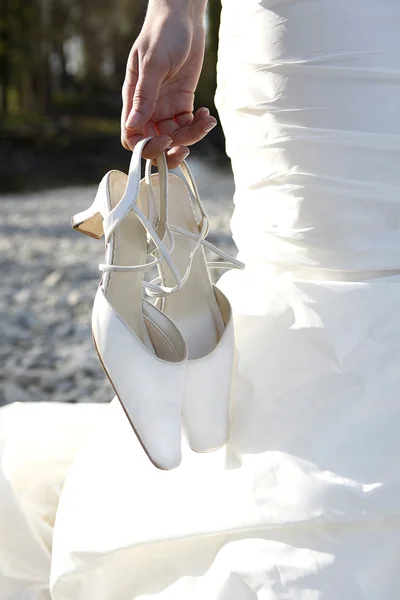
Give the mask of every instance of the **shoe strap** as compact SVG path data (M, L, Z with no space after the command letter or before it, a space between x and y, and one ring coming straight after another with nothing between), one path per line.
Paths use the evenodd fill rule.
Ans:
M99 264L99 270L105 272L133 272L149 270L164 259L173 274L176 283L175 287L151 286L153 292L159 295L165 295L179 290L183 284L182 278L178 269L172 259L170 253L172 252L174 243L172 234L166 220L163 221L162 233L167 235L170 245L168 249L155 230L152 223L137 206L138 197L141 178L141 160L144 147L152 138L148 137L137 143L133 151L130 163L126 188L120 201L103 220L103 228L107 244L115 230L131 211L135 213L146 230L149 237L160 256L151 261L144 264L131 266L122 266L107 264ZM168 169L165 154L163 152L157 160L157 164L160 175L160 192L163 198L167 198L168 192ZM147 288L149 282L144 282ZM151 212L151 206L148 211Z
M190 252L188 266L182 278L182 286L185 284L190 274L194 257L200 246L206 247L226 262L207 262L209 268L235 268L242 269L246 266L242 262L232 257L209 242L205 239L209 232L210 226L209 218L200 196L196 182L190 169L185 160L180 164L180 168L185 180L189 187L201 216L198 235L181 228L172 225L168 225L168 188L166 185L162 191L160 182L160 204L159 208L160 222L166 218L165 230L176 234L188 237L196 241L196 244ZM149 197L148 201L153 213L158 211L155 192L151 177L151 173L152 161L146 160L145 177L148 187ZM144 285L149 296L157 296L166 294L156 294L152 289L161 279L157 278L149 282L145 282ZM157 251L157 247L150 247L149 254L152 254Z
M121 265L121 266L113 264L99 264L99 270L102 272L131 272L146 271L152 268L161 262L164 256L160 253L159 257L138 265ZM172 252L174 248L174 239L172 233L168 227L166 231L170 244L168 252ZM152 255L148 254L148 258Z
M145 180L148 185L149 195L149 204L152 205L151 211L156 211L159 215L160 222L164 221L168 223L168 176L166 180L165 186L161 187L163 182L163 178L161 178L160 185L160 204L157 209L157 202L156 204L154 187L152 183L151 175L152 161L150 160L146 160L145 171ZM180 169L188 186L189 187L196 202L197 207L200 211L201 219L198 224L200 232L199 234L201 237L204 223L205 222L206 235L208 235L210 227L210 223L208 215L201 199L195 179L186 161L183 161L180 165Z
M245 268L245 264L220 249L203 238L201 240L201 246L206 247L225 261L225 263L217 262L209 262L207 263L210 268L234 268L243 269ZM182 172L192 192L203 219L207 221L208 225L206 236L209 234L210 224L209 218L201 198L193 175L186 161L183 161L180 166ZM190 238L195 239L196 235L186 230L174 226L170 226L171 230L176 233Z
M141 175L141 159L143 150L146 144L151 138L145 138L136 144L131 157L126 188L122 197L118 203L108 214L104 216L103 223L103 227L106 245L108 243L114 231L126 217L130 211L135 209L138 197Z
M201 243L202 246L207 248L220 257L225 262L217 261L208 261L207 264L209 268L232 268L243 269L245 268L245 264L222 250L208 241L204 239ZM172 233L176 233L178 235L182 235L188 237L192 239L197 239L197 235L193 233L175 226L170 226Z
M189 278L194 257L209 231L210 225L209 218L202 202L200 196L195 180L186 162L182 162L180 167L185 179L189 186L195 199L201 215L201 220L198 224L199 228L199 235L193 234L191 237L197 242L189 255L188 266L183 276L181 276L180 287L170 288L171 292L178 291L186 282ZM161 189L161 182L160 185L160 204L158 208L156 203L154 187L152 182L151 173L152 162L147 159L145 169L145 179L148 184L149 198L149 205L155 204L155 209L159 215L160 226L164 227L165 231L173 229L168 223L168 184ZM155 281L159 281L160 278L144 283L147 294L152 297L158 297L166 295L158 290ZM152 254L158 250L156 246L150 246L148 254Z

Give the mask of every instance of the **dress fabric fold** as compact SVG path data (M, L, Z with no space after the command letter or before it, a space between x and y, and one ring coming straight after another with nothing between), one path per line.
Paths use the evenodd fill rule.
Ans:
M166 474L151 466L131 431L116 400L101 414L68 472L59 503L52 550L51 591L53 600L376 600L399 598L400 514L400 240L400 36L400 5L394 0L225 0L222 11L216 100L234 173L236 190L232 232L246 270L225 273L218 284L231 301L235 317L236 353L229 442L225 448L202 456L184 447L182 466Z

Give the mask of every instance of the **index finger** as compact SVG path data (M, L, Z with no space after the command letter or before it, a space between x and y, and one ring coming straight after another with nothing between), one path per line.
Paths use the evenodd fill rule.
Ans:
M122 103L123 101L121 116L121 141L123 146L127 149L132 149L127 142L126 129L125 125L129 114L130 114L132 107L134 95L138 79L138 60L137 53L132 49L128 58L124 82L122 88Z
M143 158L154 160L158 158L162 152L171 147L172 143L172 139L168 136L159 136L157 135L150 140L145 146L143 150ZM145 138L145 135L130 132L127 128L124 128L123 139L125 142L124 147L132 151L137 143Z

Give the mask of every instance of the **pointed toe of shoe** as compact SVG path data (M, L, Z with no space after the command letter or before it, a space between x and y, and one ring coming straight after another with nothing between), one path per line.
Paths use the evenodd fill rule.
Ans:
M181 449L179 446L179 450L170 448L166 449L165 446L160 452L153 451L150 459L154 466L161 470L167 471L172 470L180 466L182 459Z
M234 354L234 337L233 324L230 320L218 345L212 353L202 358L187 361L184 396L182 411L182 418L185 435L191 448L198 452L209 452L217 449L225 445L228 439L229 427L229 411Z
M185 435L191 448L195 451L200 453L213 451L225 445L228 439L229 425L229 408L230 386L228 381L202 381L198 372L202 370L199 361L194 361L198 364L193 364L188 367L187 381L196 381L195 385L187 385L185 392L185 401L182 415Z
M179 466L181 459L181 412L186 366L187 349L183 338L172 322L165 315L143 300L143 313L154 347L154 352L150 351L120 318L105 296L103 290L99 288L95 301L92 318L93 334L97 351L104 369L113 386L128 419L150 461L157 467L164 470L169 470Z
M153 419L150 424L147 420L146 427L137 432L137 436L149 458L153 465L162 470L171 470L177 468L181 463L182 458L181 441L181 427L180 420L175 418L176 413L171 413L167 408L164 415L159 415ZM162 405L160 407L162 412Z

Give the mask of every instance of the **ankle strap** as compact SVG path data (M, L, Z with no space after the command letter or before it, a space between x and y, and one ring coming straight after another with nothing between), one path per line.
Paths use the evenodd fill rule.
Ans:
M176 287L170 291L178 291L186 282L189 278L194 257L209 231L210 225L208 216L203 204L194 178L186 162L184 160L180 167L186 181L187 182L199 209L201 216L201 220L199 224L199 235L192 234L191 236L196 242L188 258L188 266L184 274L181 278L179 288ZM160 205L158 209L155 199L155 194L151 176L152 161L147 160L145 170L145 179L148 185L149 195L149 204L154 203L156 212L158 212L161 226L166 231L172 231L173 227L168 224L168 189L167 185L162 188L160 183ZM156 282L161 280L158 278L145 284L146 291L149 295L154 297L165 295L158 292ZM154 245L149 247L149 254L156 253L157 249Z
M164 286L146 283L146 287L150 288L155 295L163 295L177 291L182 287L183 283L180 273L170 255L173 249L173 236L165 219L162 230L168 237L171 245L167 248L155 230L152 223L137 206L137 201L141 178L141 160L144 146L153 138L149 137L138 142L133 151L130 163L126 188L121 200L104 218L103 225L106 243L108 243L115 230L132 210L142 223L159 254L157 258L145 264L130 266L121 266L109 264L100 264L99 269L104 272L130 272L145 271L156 265L164 258L173 275L176 282L175 287L169 288ZM157 160L157 164L160 175L160 192L163 199L168 197L168 169L165 154L163 152Z
M199 234L197 235L184 229L168 224L168 189L166 185L162 190L160 182L160 205L158 209L154 189L151 178L151 172L152 162L147 159L145 170L145 179L148 184L149 198L149 204L153 213L158 211L160 222L166 218L165 227L165 231L188 237L192 239L196 242L189 256L188 266L181 280L182 287L185 284L190 274L194 257L200 246L206 247L222 259L225 262L208 262L209 268L235 268L242 269L246 266L242 262L232 257L209 242L205 239L209 232L210 226L210 221L202 201L193 174L185 160L180 164L180 168L186 182L192 193L191 200L194 199L197 206L200 212L201 219L198 224L199 228ZM154 292L152 288L156 288L161 280L159 277L149 282L144 283L147 292L149 296L158 296L166 294L157 294L157 288ZM149 248L149 254L155 253L158 249L154 246Z

